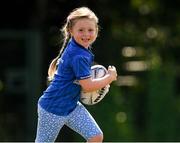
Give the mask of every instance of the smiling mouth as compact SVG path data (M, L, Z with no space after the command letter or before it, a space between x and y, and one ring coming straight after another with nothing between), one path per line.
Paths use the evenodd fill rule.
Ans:
M84 42L89 42L91 40L89 39L80 39Z

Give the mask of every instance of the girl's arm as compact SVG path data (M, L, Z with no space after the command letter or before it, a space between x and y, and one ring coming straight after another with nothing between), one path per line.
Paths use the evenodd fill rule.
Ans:
M109 84L113 81L116 80L117 76L116 68L113 66L111 67L110 65L108 68L108 74L107 74L103 77L102 78L94 79L90 78L81 80L79 82L82 88L85 92L89 92L97 90L102 88Z

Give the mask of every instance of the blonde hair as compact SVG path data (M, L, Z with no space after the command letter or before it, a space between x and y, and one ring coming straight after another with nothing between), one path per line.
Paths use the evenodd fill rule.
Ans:
M48 80L51 81L54 77L54 76L57 66L58 59L60 58L64 50L69 39L71 38L70 31L74 25L76 21L76 20L84 18L86 18L94 20L97 26L97 33L98 31L98 19L94 12L89 9L90 8L84 7L79 7L81 8L77 8L72 11L69 15L66 20L66 22L62 28L61 31L63 35L64 39L63 40L62 48L61 48L57 57L53 59L51 63L50 64L48 71Z

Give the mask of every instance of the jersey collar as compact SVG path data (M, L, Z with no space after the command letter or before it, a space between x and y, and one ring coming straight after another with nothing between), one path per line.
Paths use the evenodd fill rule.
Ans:
M75 46L83 49L84 50L88 51L89 52L93 55L92 50L91 52L92 47L88 47L88 49L84 47L75 41L76 40L72 37L70 40L71 43Z

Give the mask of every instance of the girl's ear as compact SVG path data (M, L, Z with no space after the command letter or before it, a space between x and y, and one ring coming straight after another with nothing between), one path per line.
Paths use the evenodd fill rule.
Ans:
M68 31L71 37L72 37L73 33L72 34L72 29L70 28L69 27Z

